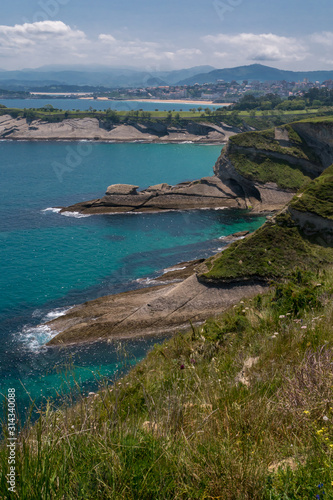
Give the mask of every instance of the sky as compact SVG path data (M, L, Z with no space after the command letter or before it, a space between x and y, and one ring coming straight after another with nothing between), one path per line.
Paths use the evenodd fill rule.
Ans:
M155 71L179 69L208 64L218 68L225 68L258 63L282 69L305 70L333 70L333 4L332 0L250 0L36 0L12 0L1 5L0 28L0 69L11 70L40 67L46 65L100 65L112 67L134 67L146 71Z

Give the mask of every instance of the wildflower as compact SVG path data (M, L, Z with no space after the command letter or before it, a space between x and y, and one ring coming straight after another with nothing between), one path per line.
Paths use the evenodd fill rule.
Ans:
M333 448L333 444L328 445L331 447L329 448Z
M322 484L321 482L318 486L319 489L323 488L324 486L323 482Z
M279 319L282 319L286 317L285 315L281 315L280 314Z
M318 434L316 435L321 435L323 432L322 428L320 431L319 429L316 433Z
M310 414L311 413L307 410L306 410L302 413L306 414Z
M190 361L193 365L197 363L196 362L194 359L190 359L192 360Z
M320 495L318 493L316 496L316 499L320 500Z
M301 329L307 329L307 326L302 326Z
M182 364L180 367L181 370L184 370L185 368L186 367Z
M323 416L323 420L325 421L329 421L329 418L327 416Z

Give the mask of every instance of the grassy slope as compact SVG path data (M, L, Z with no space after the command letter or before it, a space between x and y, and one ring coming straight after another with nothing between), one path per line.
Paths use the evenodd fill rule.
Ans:
M257 279L268 280L286 276L297 266L304 268L309 266L316 268L326 263L333 262L333 249L325 248L304 237L298 227L288 214L281 214L266 222L264 226L248 237L233 244L219 255L207 261L209 270L200 277L204 280L215 281L225 281Z
M323 247L314 240L306 238L288 212L284 211L269 220L258 230L247 238L236 242L220 254L207 261L208 271L202 275L200 279L218 282L225 281L257 279L268 280L286 276L298 266L302 268L318 268L325 264L333 262L333 249ZM305 189L301 197L295 197L291 203L290 207L303 211L309 211L331 219L333 218L333 165L323 172L323 174L309 184Z
M310 212L325 218L333 219L333 166L331 166L319 177L306 188L300 197L295 197L290 204L292 208L302 212Z
M277 499L310 499L323 490L317 487L323 482L327 498L333 498L333 427L333 408L331 359L333 355L333 269L317 275L296 272L290 280L265 296L246 301L223 315L186 335L178 335L155 349L122 380L71 408L65 407L54 412L47 406L36 425L23 431L17 450L17 496L6 496L7 448L0 448L0 484L1 498L48 499L140 499L159 500L220 498L224 500ZM245 379L239 383L238 375L250 357L257 358L257 364L244 373Z

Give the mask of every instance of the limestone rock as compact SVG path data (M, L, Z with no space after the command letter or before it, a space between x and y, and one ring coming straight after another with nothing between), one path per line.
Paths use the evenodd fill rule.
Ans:
M137 190L139 186L124 184L113 184L115 185L111 185L107 188L106 195L137 195Z

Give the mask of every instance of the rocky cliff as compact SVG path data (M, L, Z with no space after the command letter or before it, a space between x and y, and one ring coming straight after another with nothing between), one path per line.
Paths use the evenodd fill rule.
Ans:
M234 243L222 253L207 260L199 275L199 281L203 283L217 284L254 281L268 282L289 275L296 267L316 269L333 261L333 165L320 176L305 187L303 191L296 195L284 209L274 216L269 218L265 224L257 231L243 240Z
M324 169L333 163L333 121L328 120L306 120L288 125L283 127L261 132L249 132L230 138L227 146L223 151L215 166L215 174L219 179L256 209L274 210L291 200L294 194L307 183L322 173Z
M333 122L327 119L322 121L312 120L298 122L274 129L258 132L248 132L235 135L234 131L228 131L233 134L214 167L215 176L172 186L165 184L150 187L142 191L132 190L132 186L123 186L123 192L118 192L119 187L111 185L103 198L80 203L63 209L63 211L75 211L91 214L139 211L182 210L201 208L248 208L255 212L266 212L279 210L289 202L297 191L321 174L333 161ZM192 132L203 133L208 124L191 124L189 130L194 126ZM220 132L216 126L216 134Z
M165 142L176 143L187 141L202 143L225 143L231 136L241 131L222 124L218 125L207 123L195 123L189 122L181 126L168 126L162 122L132 123L107 126L102 121L96 118L66 119L58 123L51 123L39 120L35 120L30 123L24 118L13 118L9 115L2 115L0 119L0 138L8 140L88 140L122 142L142 141L147 142Z

